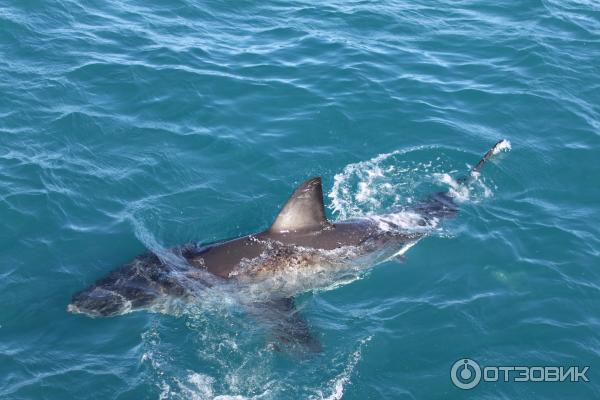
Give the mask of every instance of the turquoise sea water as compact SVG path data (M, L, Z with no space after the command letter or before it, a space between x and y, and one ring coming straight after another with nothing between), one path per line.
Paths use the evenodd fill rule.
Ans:
M595 1L351 1L319 2L71 1L7 0L0 7L0 399L277 399L600 398L600 302L599 240L600 161L600 7ZM464 199L460 215L410 250L404 262L388 261L354 282L297 297L297 304L325 349L318 355L281 354L265 346L265 333L226 297L205 308L192 304L180 315L139 312L102 320L65 312L72 294L148 248L155 250L190 241L211 241L265 229L296 185L312 175L322 175L329 216L334 219L380 212L418 197L423 185L439 185L444 172L456 178L499 138L510 139L513 148L492 161ZM451 385L450 367L463 356L487 365L589 366L588 383L484 383L465 392Z

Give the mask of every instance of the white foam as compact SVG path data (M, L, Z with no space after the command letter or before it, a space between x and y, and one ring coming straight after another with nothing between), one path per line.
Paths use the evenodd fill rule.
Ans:
M390 166L386 167L378 164L399 153L400 151L381 154L372 159L347 165L343 171L334 176L334 183L332 189L328 195L331 200L331 207L343 220L353 216L362 215L362 208L376 209L382 205L377 195L383 193L393 193L394 187L388 180L390 174L397 174L401 172L397 170L395 166ZM348 182L352 177L358 177L359 181L355 191L351 191Z
M346 366L342 372L329 382L331 389L331 393L327 397L321 390L317 394L318 397L313 397L313 399L332 400L340 400L343 398L345 387L349 383L355 368L361 359L362 351L363 347L373 338L370 336L360 341L358 348L350 355Z
M498 143L494 148L493 150L493 154L495 155L503 151L510 151L512 148L510 141L504 139Z
M192 385L192 388L189 388L184 385L180 385L181 389L189 396L188 398L196 400L213 399L214 397L213 385L215 380L210 376L198 373L190 373L187 378L187 382Z
M364 202L368 200L371 196L372 192L371 188L367 182L360 182L358 186L359 187L359 191L358 192L355 196L356 200L360 202Z
M171 387L165 382L163 382L161 386L161 392L159 395L159 400L167 400L169 397L171 391Z
M440 174L434 174L435 177L442 183L448 186L448 191L451 197L453 197L456 201L461 202L467 202L470 198L470 191L468 186L458 182L447 173Z

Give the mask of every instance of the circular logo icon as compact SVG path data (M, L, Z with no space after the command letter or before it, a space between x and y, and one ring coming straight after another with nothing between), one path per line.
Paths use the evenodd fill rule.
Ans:
M477 362L467 358L456 360L450 371L452 383L457 387L464 390L471 389L478 385L481 379L481 369Z

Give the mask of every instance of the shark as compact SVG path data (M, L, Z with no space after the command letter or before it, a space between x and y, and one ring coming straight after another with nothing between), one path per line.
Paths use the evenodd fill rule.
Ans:
M390 259L402 257L410 248L442 221L455 216L460 208L451 190L432 193L414 204L410 209L333 222L326 217L321 177L313 177L303 182L296 188L268 228L246 235L206 244L188 244L171 248L163 252L147 251L72 296L68 311L94 317L114 316L141 309L151 310L157 303L164 304L165 299L189 300L201 295L195 288L212 288L227 287L252 300L252 314L266 316L276 333L275 337L282 343L308 343L310 348L318 348L319 344L315 341L306 322L294 307L294 297L299 293L323 285L327 285ZM511 145L507 140L500 140L463 176L457 180L457 185L467 185L476 178L485 162L495 154Z

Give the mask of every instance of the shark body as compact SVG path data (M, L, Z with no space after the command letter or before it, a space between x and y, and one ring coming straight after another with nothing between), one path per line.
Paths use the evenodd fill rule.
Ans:
M298 273L316 271L338 271L343 274L346 269L366 268L402 254L427 233L426 229L403 229L401 222L407 214L390 213L377 216L334 222L328 220L325 215L321 177L314 177L303 182L292 194L268 229L248 235L204 245L191 244L168 250L179 260L174 263L152 252L145 253L75 294L68 307L68 311L94 316L112 316L138 309L150 308L159 299L167 297L183 299L195 295L189 291L189 281L200 281L209 286L234 283L248 285L263 282L274 276L285 279L286 273ZM426 228L455 215L459 210L450 192L439 192L431 195L416 204L412 209L413 225ZM282 320L293 321L298 331L291 336L310 338L305 322L295 313L293 302L294 288L286 290L280 286L260 298L264 308L282 315ZM460 184L467 184L477 173L487 160L509 142L501 141L495 144L465 177L459 179Z

